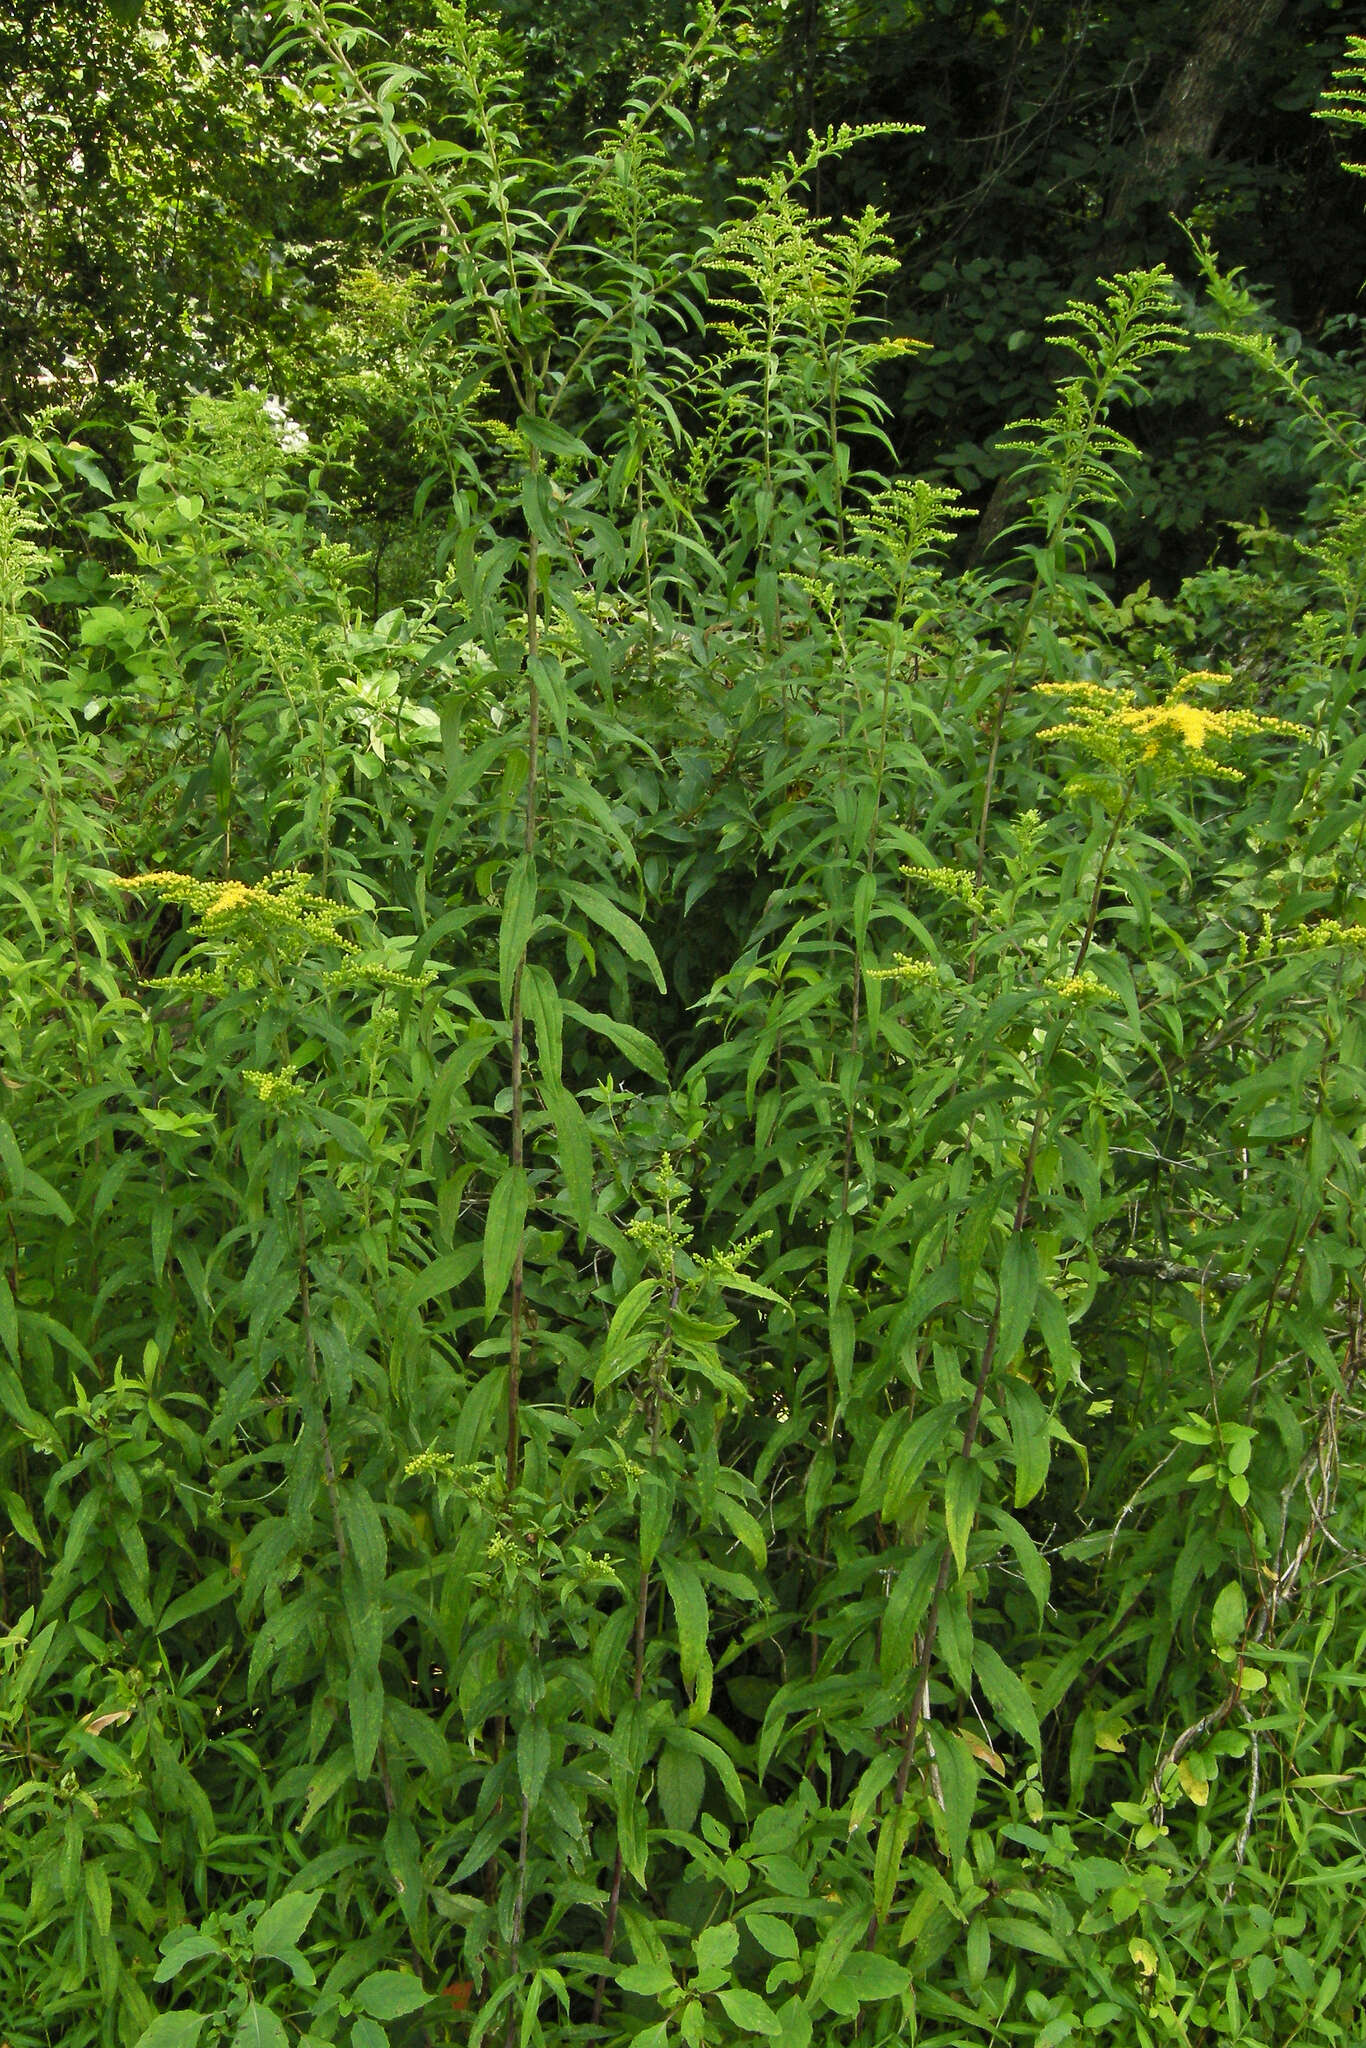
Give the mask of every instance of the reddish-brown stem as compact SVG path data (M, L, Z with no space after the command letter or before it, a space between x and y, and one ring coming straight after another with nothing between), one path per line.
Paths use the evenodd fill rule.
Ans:
M524 818L524 852L529 859L535 851L537 819L539 726L539 692L533 667L539 651L539 544L534 530L528 533L526 592L528 687L527 779ZM525 1320L524 1279L525 1229L519 1233L511 1277L508 1380L507 1385L505 1479L509 1495L517 1485L520 1463L520 1387L523 1325ZM523 963L519 963L514 977L510 1018L512 1043L510 1164L519 1171L524 1165L524 1038ZM530 450L530 468L534 479L540 463L536 449Z

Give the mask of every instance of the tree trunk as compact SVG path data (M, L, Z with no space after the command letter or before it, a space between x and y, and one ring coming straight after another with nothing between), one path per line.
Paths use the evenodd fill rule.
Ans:
M1192 51L1165 84L1144 142L1115 188L1107 212L1107 226L1125 222L1146 198L1161 200L1168 207L1180 204L1190 164L1210 156L1221 123L1236 97L1250 57L1260 39L1284 10L1285 0L1213 0Z

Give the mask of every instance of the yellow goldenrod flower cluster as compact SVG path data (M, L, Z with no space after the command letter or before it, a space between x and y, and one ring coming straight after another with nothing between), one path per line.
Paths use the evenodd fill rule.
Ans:
M416 1454L405 1463L403 1477L437 1476L449 1478L454 1474L456 1466L453 1454L429 1448Z
M337 929L342 918L354 914L308 889L308 877L296 869L270 872L260 884L251 885L238 881L208 882L174 871L150 872L130 878L112 878L116 887L155 897L158 901L181 904L197 918L203 935L225 942L233 951L268 949L280 963L293 964L315 947L327 946L350 955L361 949Z
M281 970L296 966L319 948L341 953L347 964L323 976L326 987L354 986L359 983L386 988L419 990L432 979L431 969L419 976L407 975L383 962L366 960L358 943L338 929L342 921L355 913L309 889L309 877L297 869L272 871L257 885L234 880L212 882L174 871L155 871L128 878L109 876L112 886L185 907L197 920L201 937L210 943L219 958L211 969L184 969L146 984L223 993L229 985L252 988L279 979Z
M978 885L970 869L949 866L925 867L902 863L900 872L914 883L961 905L974 914L980 914L986 907L986 894Z
M916 986L927 986L940 982L939 968L931 961L914 959L903 953L893 953L892 962L888 967L865 970L868 978L881 981L900 981Z
M1304 941L1313 948L1320 949L1341 945L1354 949L1366 949L1366 927L1359 923L1347 925L1336 919L1329 919L1308 928L1303 935Z
M1115 1002L1117 998L1113 990L1097 975L1087 970L1077 974L1048 977L1047 986L1070 1005L1078 1006L1101 1001Z
M1277 735L1307 739L1304 727L1274 717L1241 709L1218 709L1189 701L1189 694L1202 685L1229 686L1231 676L1206 670L1185 673L1166 700L1157 704L1139 705L1132 690L1083 681L1037 685L1037 694L1062 699L1068 713L1064 720L1037 733L1040 741L1065 740L1129 784L1145 768L1162 785L1202 774L1226 781L1242 780L1242 773L1217 757L1211 746L1245 737Z
M1264 913L1259 938L1255 948L1251 947L1245 934L1240 935L1240 957L1245 959L1254 954L1257 959L1266 959L1292 952L1313 951L1339 947L1358 952L1366 952L1366 926L1360 923L1346 924L1337 919L1324 919L1313 925L1300 926L1290 938L1276 933L1269 913Z
M244 1070L242 1077L264 1105L277 1106L303 1099L305 1091L296 1080L297 1068L290 1062L277 1071Z

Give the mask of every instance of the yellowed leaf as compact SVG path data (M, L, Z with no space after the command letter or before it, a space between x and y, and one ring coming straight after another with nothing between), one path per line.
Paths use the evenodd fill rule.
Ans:
M976 1759L985 1763L997 1776L1005 1777L1005 1766L1004 1761L985 1739L972 1731L962 1731L960 1738Z
M1100 1717L1097 1721L1093 1738L1096 1749L1110 1753L1125 1754L1124 1738L1129 1731L1129 1725L1120 1713L1111 1712Z
M84 1729L93 1735L98 1735L111 1726L118 1726L130 1719L134 1710L130 1706L87 1717L81 1724Z

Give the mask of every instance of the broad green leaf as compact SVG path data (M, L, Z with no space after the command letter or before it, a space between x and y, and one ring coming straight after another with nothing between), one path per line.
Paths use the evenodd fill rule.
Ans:
M112 1894L105 1863L98 1859L87 1858L82 1865L85 1893L93 1923L99 1935L109 1935L112 1917Z
M1021 1915L991 1913L988 1924L993 1941L1000 1940L1029 1954L1037 1955L1061 1965L1071 1966L1073 1958L1060 1940L1044 1926Z
M667 1962L636 1962L619 1967L616 1972L616 1980L621 1989L638 1996L658 1996L675 1988L675 1978Z
M227 1568L209 1575L206 1579L171 1603L156 1623L158 1634L169 1635L185 1621L210 1610L236 1595L240 1589L231 1572Z
M379 1595L367 1591L353 1560L349 1555L340 1568L342 1603L350 1635L353 1669L364 1669L377 1674L383 1645L383 1618Z
M15 1533L41 1555L46 1556L46 1550L25 1500L16 1491L4 1490L0 1495L0 1503Z
M1240 1642L1246 1625L1247 1613L1246 1597L1240 1581L1234 1579L1225 1584L1216 1598L1211 1615L1211 1629L1213 1642L1217 1648L1229 1648Z
M196 2048L199 2033L208 2015L185 2011L160 2014L139 2035L134 2048Z
M426 170L439 163L451 160L465 161L470 154L466 144L454 141L429 139L413 148L411 160L415 169Z
M549 970L537 964L529 964L523 970L522 989L524 1009L534 1027L537 1064L544 1085L559 1088L561 1084L563 1053L563 1012L557 988Z
M833 1314L840 1297L851 1256L853 1240L853 1227L849 1216L840 1215L831 1227L827 1243L826 1259L827 1273L827 1297L829 1314Z
M782 2027L777 2015L764 1999L757 1994L740 1988L721 1988L715 1995L727 2016L734 2024L752 2035L756 2034L766 2038L776 2038L782 2033Z
M404 1310L413 1310L438 1297L447 1295L463 1284L481 1263L481 1248L477 1243L462 1246L456 1251L441 1255L414 1275L403 1297Z
M223 1953L222 1942L192 1926L185 1925L163 1938L161 1959L153 1973L152 1982L159 1983L171 1981L185 1968L194 1962L218 1956Z
M837 2010L851 2015L860 2005L902 1995L911 1983L911 1973L906 1966L882 1955L864 1950L856 1951L848 1957L840 1977L838 1989L842 1995Z
M781 2032L778 2037L779 2048L811 2048L813 2037L812 2023L806 2002L797 1995L792 1995L778 2011Z
M595 1387L600 1393L623 1371L630 1369L644 1353L644 1339L635 1339L636 1328L660 1292L660 1283L651 1275L636 1283L616 1306L604 1341L602 1357L595 1376Z
M991 1522L1003 1534L1013 1553L1021 1575L1037 1607L1039 1620L1043 1621L1047 1610L1051 1589L1051 1571L1046 1559L1020 1522L1004 1510L993 1506L987 1510Z
M322 1896L320 1891L300 1891L286 1894L267 1908L257 1921L253 1930L251 1946L253 1956L280 1957L285 1950L296 1949Z
M856 946L861 953L866 941L868 923L876 897L878 877L872 873L864 873L860 877L855 889L853 911L853 933Z
M769 1913L750 1911L743 1915L745 1929L768 1954L781 1960L793 1960L799 1956L800 1949L797 1937L790 1923Z
M517 430L529 445L539 451L555 457L593 460L592 451L585 443L554 422L543 417L519 414L517 420Z
M231 2048L286 2048L287 2040L286 2030L278 2014L254 1999L250 1999L231 2038Z
M761 1525L754 1516L728 1493L718 1491L714 1503L716 1513L744 1548L757 1569L762 1570L767 1562L767 1544Z
M569 701L563 665L555 656L542 653L528 660L527 667L528 676L539 692L542 701L548 708L555 728L561 740L568 745L568 725Z
M637 1884L643 1887L646 1881L649 1852L649 1833L646 1814L638 1795L617 1802L616 1813L617 1840L622 1854L624 1866Z
M0 1339L16 1367L20 1361L17 1312L7 1277L0 1273Z
M620 1022L606 1014L590 1011L568 998L561 998L563 1014L611 1043L641 1071L664 1086L668 1079L666 1067L659 1049L648 1035L633 1025Z
M852 1385L852 1374L856 1332L854 1312L850 1302L841 1300L828 1317L831 1362L841 1404L849 1401Z
M969 1604L961 1584L949 1584L945 1589L939 1604L937 1645L955 1689L960 1696L967 1697L972 1690L972 1663L974 1635Z
M330 1800L356 1773L354 1753L343 1748L322 1764L309 1780L305 1808L299 1822L299 1834L303 1834Z
M847 1906L837 1916L822 1937L815 1954L807 1996L813 2006L824 1999L827 1986L837 1981L849 1956L866 1936L868 1917L866 1906Z
M931 1538L922 1542L898 1573L881 1619L880 1669L883 1684L889 1687L919 1664L918 1630L933 1595L943 1555L942 1541Z
M55 1619L48 1623L32 1637L23 1650L16 1669L9 1675L4 1691L5 1705L12 1710L20 1709L44 1674L47 1658L59 1630L59 1622Z
M365 1977L350 1994L352 2003L372 2018L385 2021L406 2016L420 2010L429 2003L431 1996L416 1977L406 1972L382 1969Z
M652 1568L664 1538L670 1527L676 1501L676 1488L667 1474L646 1472L639 1480L639 1515L638 1538L641 1567L648 1572Z
M739 1931L734 1922L724 1921L707 1926L694 1939L693 1946L697 1970L702 1971L728 1971L739 1946Z
M891 1805L879 1828L874 1864L873 1883L874 1910L881 1921L886 1920L892 1912L898 1889L905 1851L913 1827L918 1819L913 1802L908 1799Z
M667 1731L667 1744L692 1752L718 1778L737 1812L742 1816L748 1811L743 1785L732 1761L720 1744L697 1729L689 1726L675 1726Z

